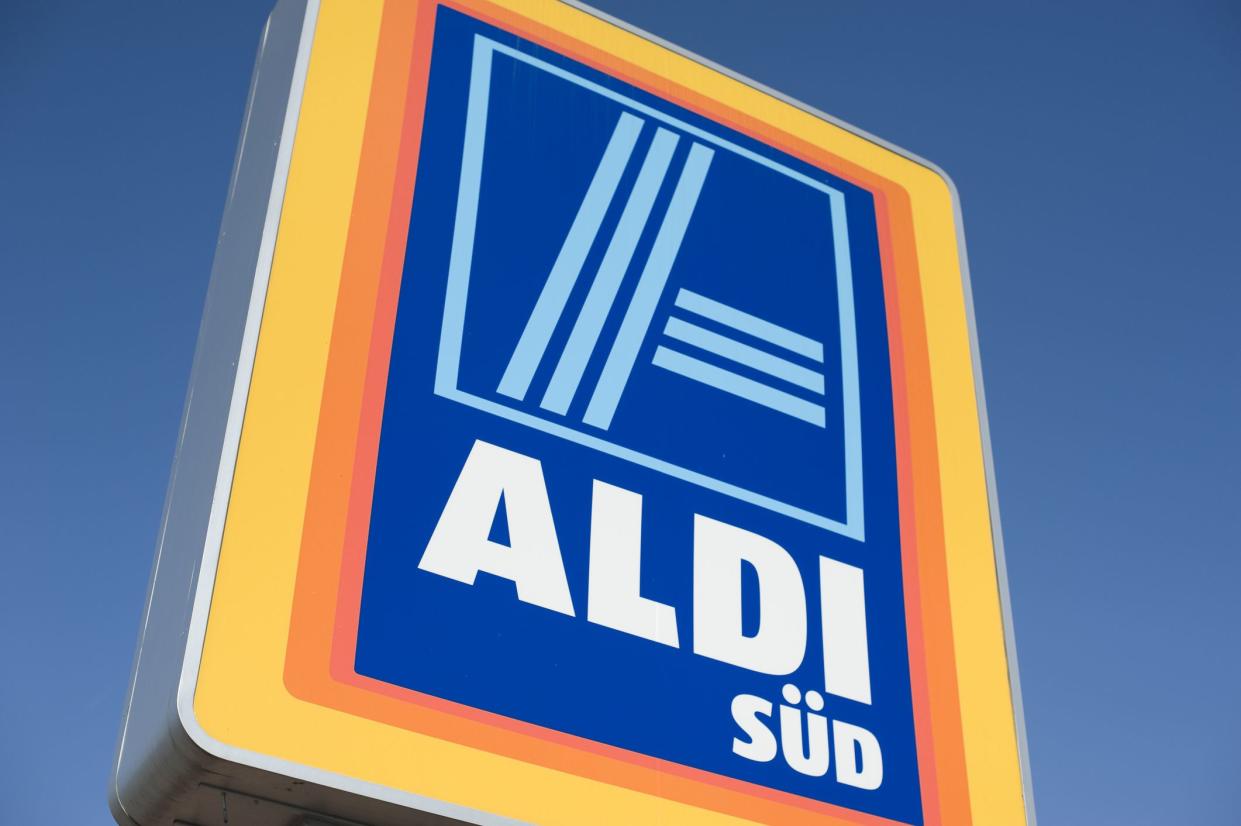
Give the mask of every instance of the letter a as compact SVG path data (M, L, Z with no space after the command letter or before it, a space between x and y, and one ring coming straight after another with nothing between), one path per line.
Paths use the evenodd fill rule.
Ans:
M519 600L572 616L574 610L565 575L540 461L478 440L469 454L419 564L419 568L472 586L480 570L513 581ZM508 523L509 547L490 541L488 537L502 495L505 501Z

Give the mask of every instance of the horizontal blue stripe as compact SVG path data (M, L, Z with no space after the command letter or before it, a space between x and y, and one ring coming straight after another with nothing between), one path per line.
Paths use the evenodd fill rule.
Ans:
M645 104L512 47L476 34L477 39L490 45L493 50L514 59L535 67L590 91L615 101L635 111L657 119L681 131L747 159L818 191L827 194L837 191L825 183L772 160L764 155L746 148Z
M747 366L819 394L825 393L825 384L823 375L807 368L743 343L677 318L669 318L664 331L667 336L730 360Z
M825 427L825 409L821 406L681 353L660 346L656 350L652 363L659 367L820 427Z
M741 331L770 343L819 362L824 361L824 352L822 343L745 312L682 288L675 299L676 306Z

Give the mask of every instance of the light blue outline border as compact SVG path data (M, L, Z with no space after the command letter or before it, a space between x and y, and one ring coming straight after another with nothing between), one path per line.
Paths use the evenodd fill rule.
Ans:
M799 172L572 73L480 35L475 36L459 188L434 389L435 394L466 405L815 526L864 542L863 480L859 386L851 267L844 194ZM840 317L845 461L846 522L835 520L518 410L459 390L457 382L481 177L493 54L498 52L549 73L793 179L829 196Z

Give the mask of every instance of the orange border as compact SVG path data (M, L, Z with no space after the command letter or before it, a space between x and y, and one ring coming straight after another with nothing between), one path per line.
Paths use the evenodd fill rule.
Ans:
M388 364L416 169L435 11L442 4L506 29L767 143L871 190L875 194L890 341L903 563L918 760L926 824L969 824L970 818L950 622L928 356L908 194L896 184L643 69L482 0L389 0L384 10L371 97L328 362L297 577L285 672L286 687L299 698L445 739L717 811L770 822L894 823L884 819L649 757L456 704L357 675L352 668L366 539Z

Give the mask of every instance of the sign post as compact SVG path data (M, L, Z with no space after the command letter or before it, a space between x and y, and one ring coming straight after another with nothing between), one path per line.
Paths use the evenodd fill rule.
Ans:
M929 164L592 12L552 0L281 0L265 33L207 307L113 784L112 809L120 823L623 823L1032 824L1023 741L955 191Z

